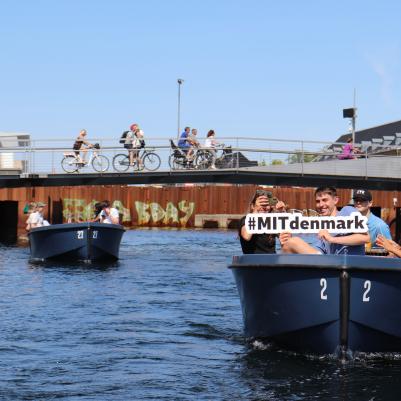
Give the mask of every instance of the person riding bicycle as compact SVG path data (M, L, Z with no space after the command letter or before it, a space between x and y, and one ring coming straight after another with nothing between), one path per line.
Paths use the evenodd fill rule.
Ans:
M216 169L215 163L216 161L216 152L215 148L219 145L219 142L215 140L215 131L213 130L209 130L207 134L207 137L205 141L204 146L210 152L212 156L212 163L210 167L212 169Z
M187 140L193 148L199 148L200 146L200 144L197 138L197 129L193 128L191 129L191 133L188 137Z
M142 163L141 159L139 157L139 149L143 147L144 143L144 132L139 128L138 124L135 123L130 126L130 130L127 134L125 138L124 147L128 149L129 155L129 162L131 166L137 162L139 167L141 167Z
M73 149L76 156L78 162L84 164L86 164L86 157L87 149L94 147L91 143L86 140L87 131L83 128L80 132L73 145ZM81 159L80 152L82 152L83 155Z
M185 127L184 131L181 133L180 138L178 142L178 147L185 153L187 162L189 163L193 161L194 149L190 139L190 127Z

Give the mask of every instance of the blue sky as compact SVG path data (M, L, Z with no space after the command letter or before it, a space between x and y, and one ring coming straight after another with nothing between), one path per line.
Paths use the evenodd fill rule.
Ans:
M357 92L358 119L357 129L401 119L401 70L400 57L401 23L401 3L394 1L286 1L227 1L97 0L19 1L1 0L0 5L0 42L2 53L0 68L0 131L30 132L34 138L75 137L80 128L87 128L90 137L105 138L116 137L133 122L138 122L148 136L175 137L177 129L177 77L185 80L182 89L181 126L188 125L198 128L202 137L209 129L215 129L219 136L243 136L319 140L331 140L347 130L347 120L342 119L342 108L352 106L354 87Z

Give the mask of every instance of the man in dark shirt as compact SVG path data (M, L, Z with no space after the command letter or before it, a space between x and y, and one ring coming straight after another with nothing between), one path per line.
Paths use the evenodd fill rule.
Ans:
M271 254L276 252L275 248L276 236L275 234L249 234L246 229L245 224L245 215L240 221L239 234L242 250L244 254ZM284 203L277 200L277 198L274 198L271 192L262 190L257 190L251 202L249 213L269 213L273 211L282 211L285 207Z

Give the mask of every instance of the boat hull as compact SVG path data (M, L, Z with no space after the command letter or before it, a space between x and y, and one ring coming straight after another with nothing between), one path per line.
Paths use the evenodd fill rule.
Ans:
M397 306L401 301L401 261L397 259L374 257L338 255L244 255L233 259L232 269L239 293L243 315L245 336L252 338L264 338L273 341L281 347L301 352L321 354L337 353L347 350L369 352L386 352L401 351L401 309Z
M28 234L30 245L31 260L36 261L55 260L64 261L105 262L115 260L119 258L119 249L122 236L125 230L122 226L111 224L89 223L78 223L74 224L60 224L32 229Z

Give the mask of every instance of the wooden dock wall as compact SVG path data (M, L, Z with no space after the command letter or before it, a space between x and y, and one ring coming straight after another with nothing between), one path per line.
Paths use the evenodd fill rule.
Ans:
M256 188L261 187L253 185L191 185L187 186L107 186L13 188L0 189L0 200L9 200L18 201L18 220L20 229L25 227L26 216L23 212L26 203L32 201L44 201L48 206L45 211L45 215L51 223L66 221L69 217L73 221L84 221L91 218L94 204L105 199L110 200L114 206L118 208L123 218L124 224L128 226L164 226L193 227L196 214L242 214L247 212L249 202ZM313 188L295 188L291 187L265 188L270 190L280 199L285 201L291 208L303 211L313 211L315 206ZM395 217L394 198L401 201L401 192L372 191L375 205L382 207L382 216L388 221ZM347 204L351 195L351 190L339 190L340 201L339 205Z

